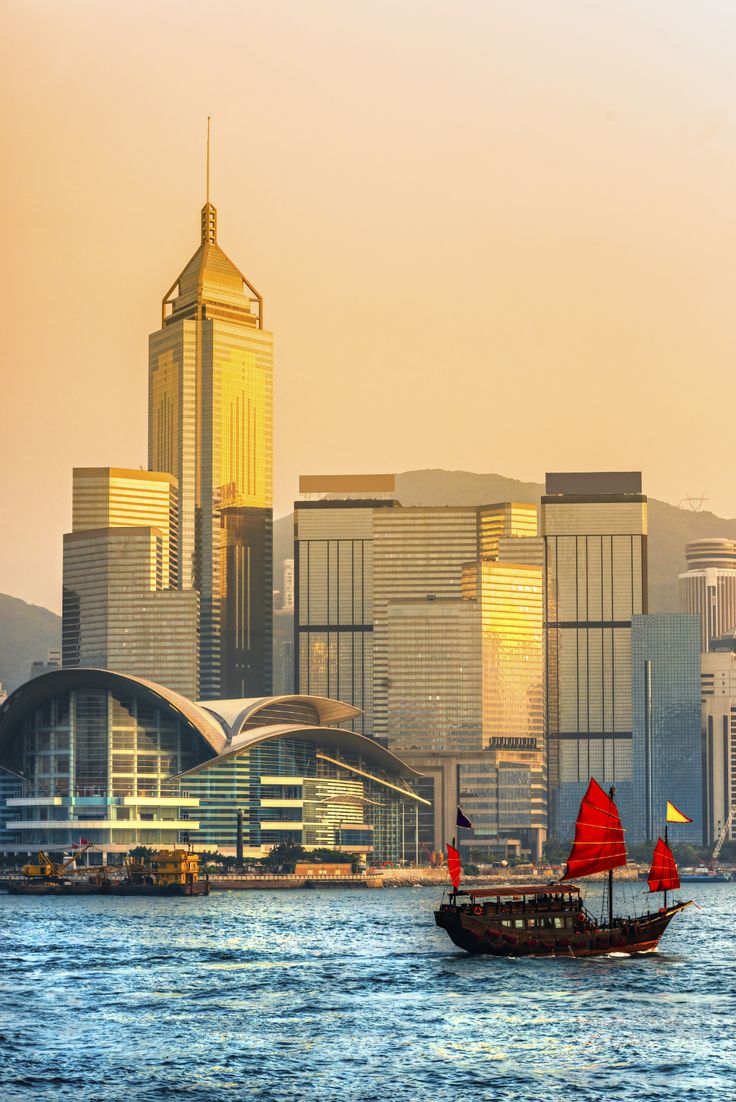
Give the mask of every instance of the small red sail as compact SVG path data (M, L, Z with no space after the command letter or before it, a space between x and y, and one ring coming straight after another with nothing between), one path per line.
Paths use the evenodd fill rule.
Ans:
M581 803L576 825L574 842L562 880L583 877L625 865L627 860L623 830L616 805L592 777Z
M457 891L459 887L462 868L459 850L447 843L447 867L454 890Z
M652 864L647 878L650 892L663 892L680 888L680 881L679 874L673 853L660 836L657 841L653 854Z

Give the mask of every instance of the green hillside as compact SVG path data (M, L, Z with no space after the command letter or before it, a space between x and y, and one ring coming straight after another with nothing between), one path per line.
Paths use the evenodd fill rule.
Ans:
M32 605L11 596L0 594L0 681L9 693L29 678L32 662L39 658L45 659L48 651L61 648L61 617L40 606Z
M649 498L649 611L654 612L678 611L677 575L685 569L684 547L688 541L711 536L725 536L736 538L736 519L720 518L709 512L695 512ZM483 504L510 500L539 502L544 486L539 483L528 483L498 475L433 469L405 472L397 475L397 498L405 505L426 505ZM274 553L275 575L279 579L283 559L293 555L293 513L274 522Z

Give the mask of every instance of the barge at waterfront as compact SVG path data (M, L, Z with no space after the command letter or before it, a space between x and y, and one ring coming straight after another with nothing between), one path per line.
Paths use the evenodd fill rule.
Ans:
M87 842L76 855L59 865L45 853L39 853L37 862L23 866L23 879L7 882L8 894L43 896L103 895L108 896L201 896L209 894L209 878L199 876L199 856L186 849L159 850L146 858L126 857L122 877L115 877L113 870L105 867L76 869L72 867L77 858L92 847Z

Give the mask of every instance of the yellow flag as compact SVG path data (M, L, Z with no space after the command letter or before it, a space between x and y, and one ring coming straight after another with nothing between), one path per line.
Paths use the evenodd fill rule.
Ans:
M692 819L687 817L680 811L669 801L667 801L666 810L666 821L676 823L688 823L692 822Z

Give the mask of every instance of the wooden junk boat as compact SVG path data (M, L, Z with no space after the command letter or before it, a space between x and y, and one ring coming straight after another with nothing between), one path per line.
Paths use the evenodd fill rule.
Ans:
M690 905L690 901L667 904L667 892L679 888L680 882L675 859L666 842L658 838L648 879L650 893L664 892L663 905L657 910L634 917L616 917L613 913L613 869L627 864L624 833L614 799L613 787L608 795L592 778L580 807L572 850L563 877L557 883L460 890L460 860L458 851L448 845L448 869L454 886L447 901L435 913L435 923L446 931L455 944L470 953L503 956L589 956L616 953L629 954L653 951L675 914ZM608 921L599 921L582 903L579 886L567 882L573 878L590 876L608 870Z

